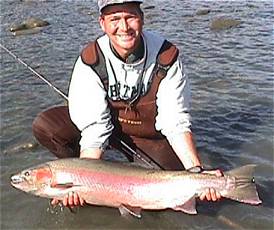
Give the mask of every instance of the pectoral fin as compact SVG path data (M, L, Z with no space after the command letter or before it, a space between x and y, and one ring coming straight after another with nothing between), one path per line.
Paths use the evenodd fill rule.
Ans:
M61 188L65 189L70 188L74 186L76 186L71 182L66 182L68 183L63 183L51 184L51 187L57 188Z
M140 218L141 218L141 208L139 207L132 207L128 205L122 204L121 206L120 204L119 210L122 216L127 216L129 214L135 217Z
M193 196L183 204L181 205L179 205L173 208L174 210L179 211L186 212L184 213L191 214L197 214L196 205L196 201L195 196Z
M58 172L53 178L51 183L51 187L54 188L67 189L73 187L78 186L80 185L75 184L74 180L73 179L69 173L63 172Z

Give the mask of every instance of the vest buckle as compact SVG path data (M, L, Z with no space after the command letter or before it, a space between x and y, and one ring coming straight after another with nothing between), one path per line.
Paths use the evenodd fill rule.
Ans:
M164 66L159 63L158 64L157 68L156 73L158 77L163 78L166 76L168 71L170 67L170 65L168 65Z

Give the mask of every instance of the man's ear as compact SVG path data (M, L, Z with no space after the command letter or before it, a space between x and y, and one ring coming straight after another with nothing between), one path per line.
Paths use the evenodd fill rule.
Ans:
M143 11L139 8L139 14L141 18L142 22L142 25L144 25L144 15Z
M144 25L144 14L142 10L141 13L142 25Z
M103 31L104 33L105 31L105 23L104 16L99 16L99 20L98 18L99 22L99 23L101 27L101 28Z

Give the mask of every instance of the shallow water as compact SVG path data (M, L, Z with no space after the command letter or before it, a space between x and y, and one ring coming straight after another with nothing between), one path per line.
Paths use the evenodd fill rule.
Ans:
M168 1L154 0L144 3L146 28L159 31L180 48L192 86L192 104L193 126L199 151L205 165L226 170L246 164L258 164L255 176L258 189L263 204L259 206L252 206L225 200L218 203L203 203L198 205L198 215L194 216L168 210L159 212L145 211L141 220L121 218L116 209L100 207L86 207L73 214L67 210L51 209L48 200L32 196L13 189L9 183L10 175L22 169L54 158L48 151L40 146L28 149L25 144L34 143L31 131L32 120L42 110L52 106L65 103L62 98L1 49L1 67L0 71L1 87L1 229L225 229L273 229L274 195L273 156L274 152L273 141L274 124L273 113L273 12L272 1ZM94 1L11 0L2 0L1 5L1 43L49 79L55 85L66 93L71 72L75 59L87 41L95 39L101 33L97 21L97 9ZM11 25L22 21L32 16L46 20L51 24L37 34L13 36L8 30ZM212 20L221 16L237 19L242 22L239 26L226 30L212 32L209 27ZM196 10L204 8L212 9L208 15L195 16ZM119 155L115 154L114 158L118 159ZM112 153L107 154L113 158Z

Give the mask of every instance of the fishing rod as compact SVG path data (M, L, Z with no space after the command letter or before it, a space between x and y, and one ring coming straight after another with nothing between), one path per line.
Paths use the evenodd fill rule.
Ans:
M148 166L154 168L159 169L163 169L157 162L150 157L144 152L138 152L133 149L123 141L116 137L112 137L121 144L124 149L127 155L134 156L140 160ZM36 76L43 81L48 85L56 92L66 100L68 101L68 97L66 94L56 87L48 80L41 74L34 70L32 67L22 60L11 51L0 43L1 48L3 49L20 63L22 64Z

